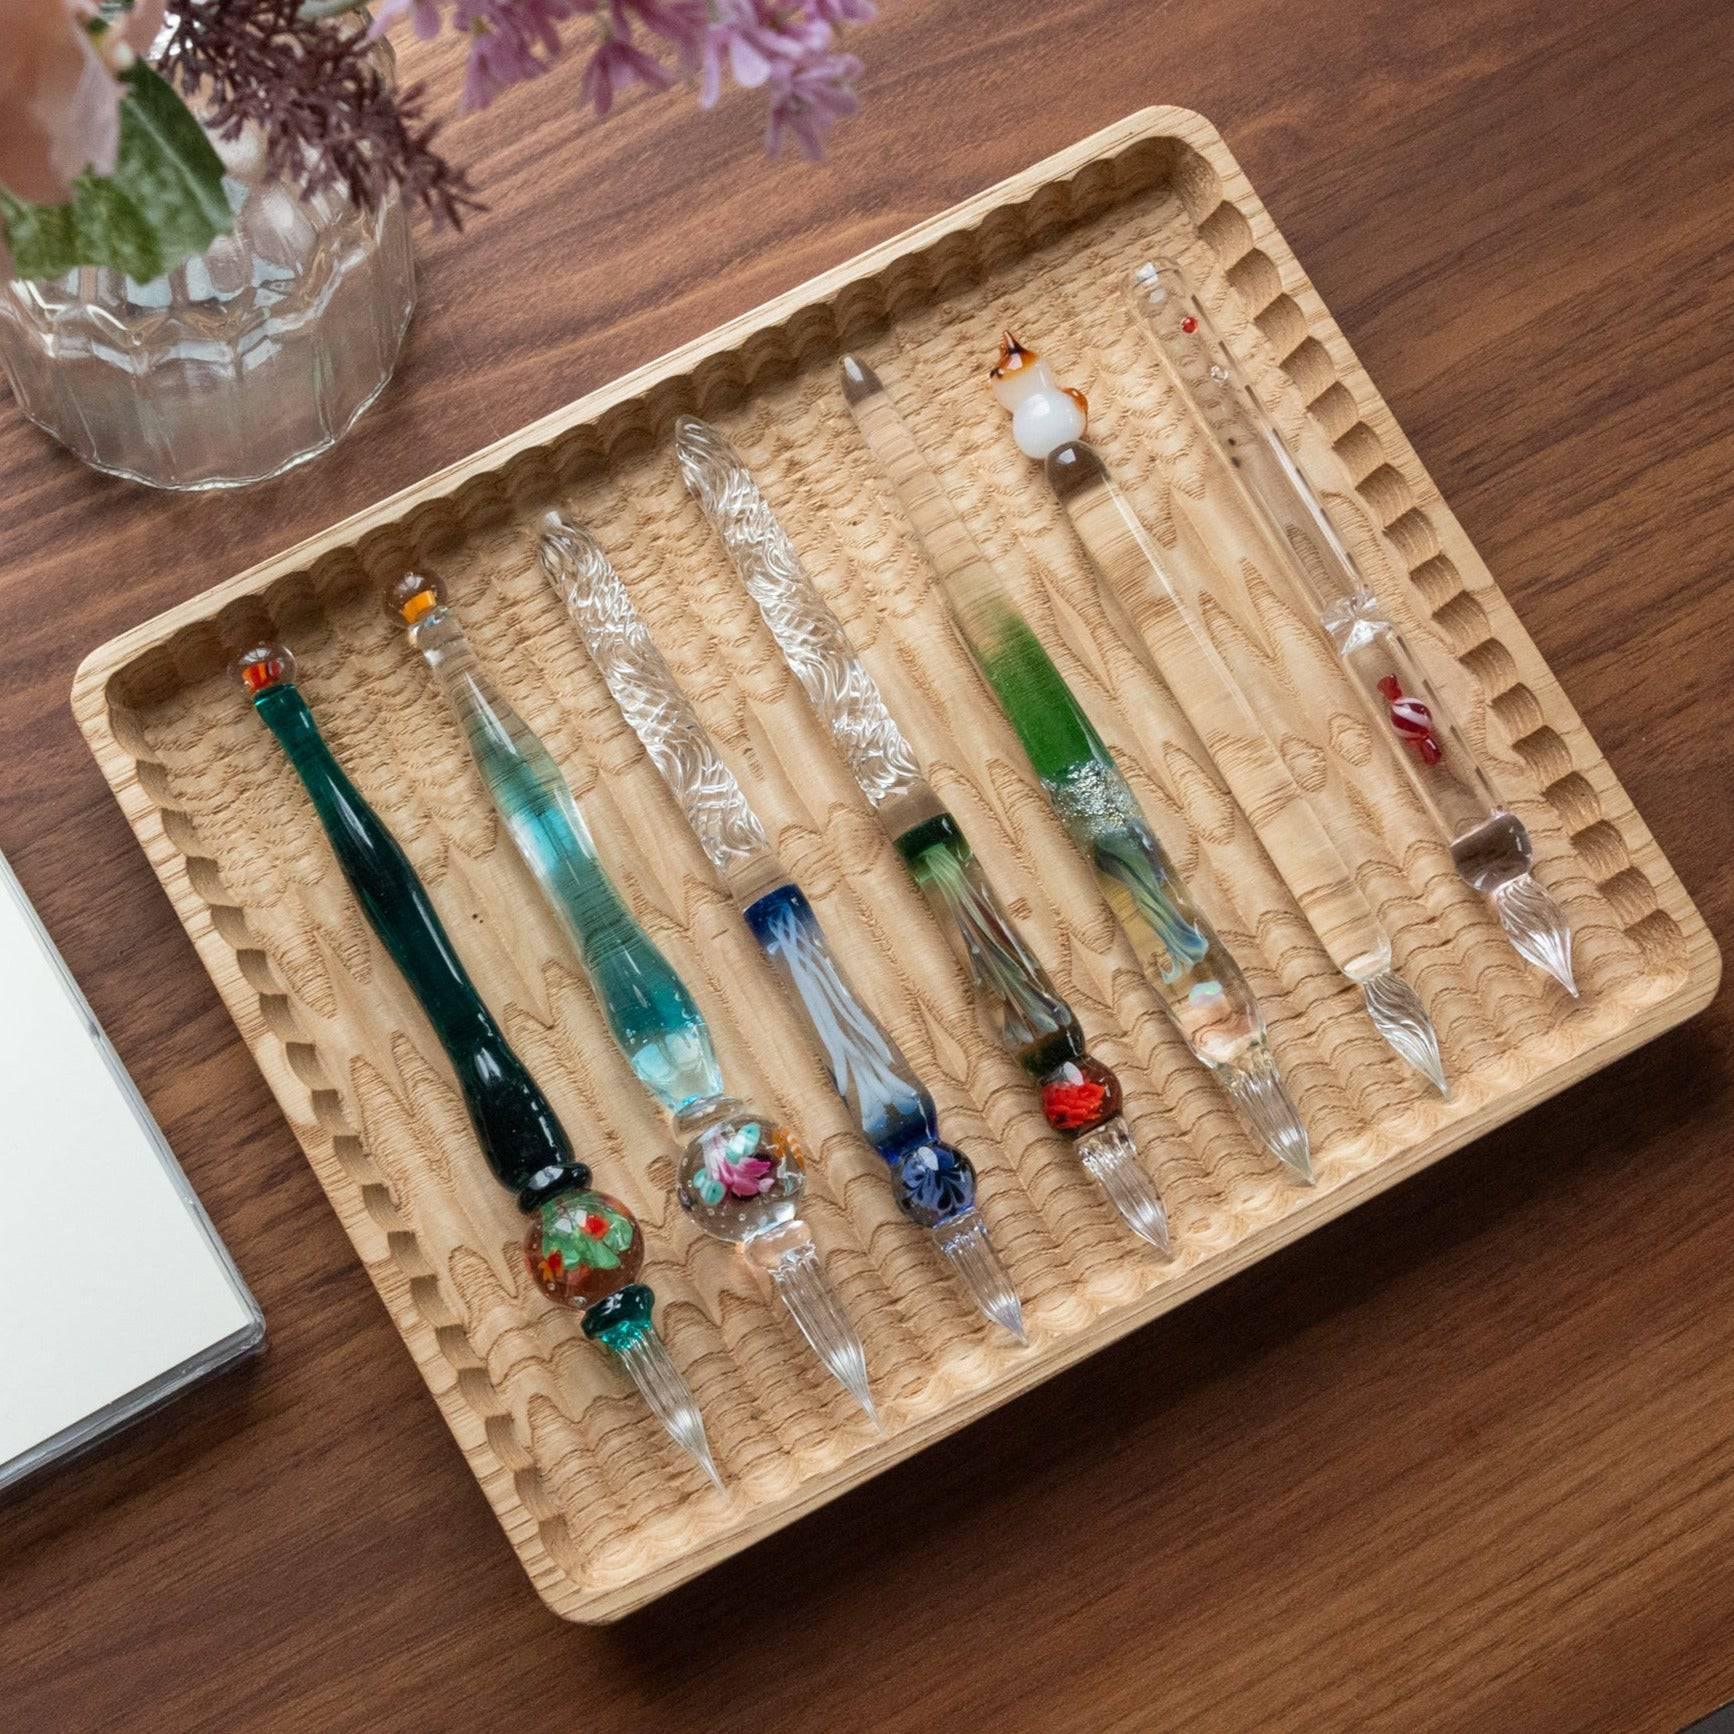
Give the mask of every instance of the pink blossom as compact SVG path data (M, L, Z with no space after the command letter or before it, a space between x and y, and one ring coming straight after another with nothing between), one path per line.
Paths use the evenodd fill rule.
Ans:
M116 75L138 54L148 50L162 21L163 0L143 0L108 28L93 35L88 26L97 14L92 0L14 0L8 8L6 47L0 58L0 182L17 197L36 202L60 203L71 197L73 181L87 169L106 174L113 169L119 131L119 109L123 92Z
M470 38L469 56L460 107L467 112L485 108L504 87L540 76L560 49L559 23L573 15L575 0L456 0L451 16L452 28Z
M616 96L638 82L660 90L672 83L672 75L660 62L624 37L610 35L599 46L586 67L580 86L580 100L594 103L598 116L606 116Z
M838 53L775 71L771 81L771 101L764 146L769 155L779 155L785 132L792 135L800 152L811 160L823 158L826 135L838 119L855 113L860 103L851 83L862 71L862 63L853 55Z
M369 32L370 37L377 38L385 33L394 22L407 15L411 18L416 35L425 40L431 39L439 33L444 21L440 10L441 0L381 0L375 11L374 20Z
M704 0L606 0L607 25L616 36L630 37L635 24L660 37L680 51L683 60L695 66L708 27Z
M740 88L757 88L768 82L776 71L803 63L824 54L832 43L833 30L808 0L779 4L772 0L714 0L713 17L701 53L701 107L712 107L721 94L724 61L733 80Z
M810 0L778 5L777 0L753 0L741 9L748 14L736 27L737 35L772 67L806 62L830 49L833 29Z

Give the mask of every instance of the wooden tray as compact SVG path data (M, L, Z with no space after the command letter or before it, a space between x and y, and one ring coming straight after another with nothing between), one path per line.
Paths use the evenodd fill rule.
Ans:
M1708 1003L1720 960L1700 917L1216 133L1195 114L1149 109L99 649L78 672L72 702L95 755L540 1594L565 1618L611 1621L1615 1058ZM1151 447L1161 390L1118 296L1124 271L1154 250L1182 257L1339 505L1388 604L1413 617L1440 680L1536 840L1540 870L1576 926L1581 1005L1516 960L1484 906L1464 889L1349 704L1311 749L1343 755L1367 801L1371 837L1362 873L1439 1028L1456 1095L1441 1105L1387 1051L1319 950L1168 699L1106 620L1068 531L983 384L1002 323L1015 324L1097 399L1096 435L1134 469ZM564 942L503 837L441 700L376 601L379 583L422 561L444 571L482 659L567 768L609 863L712 1017L732 1086L801 1128L818 1157L811 1221L865 1342L889 1437L874 1436L729 1250L696 1234L670 1200L672 1140L611 1045ZM1033 1090L979 1028L963 976L792 683L671 462L671 421L686 409L712 417L740 444L874 670L930 773L1128 1091L1128 1113L1169 1204L1179 1257L1163 1266L1129 1236L1041 1118ZM1014 579L1259 994L1312 1134L1319 1186L1303 1191L1253 1148L1212 1082L1186 1057L974 671L834 384L841 346L864 351L937 458L989 553L1024 554ZM530 1285L516 1251L523 1223L481 1163L433 1038L363 923L295 779L225 668L238 647L269 633L299 651L305 691L343 761L407 846L482 987L599 1173L645 1220L664 1334L698 1394L733 1500L710 1493L576 1326ZM648 762L617 716L533 558L532 527L557 502L597 530L865 991L933 1087L946 1126L981 1168L983 1208L1022 1293L1033 1344L1021 1351L980 1321L921 1236L896 1219L877 1159L852 1133L819 1063ZM1272 619L1281 657L1314 655L1306 623Z

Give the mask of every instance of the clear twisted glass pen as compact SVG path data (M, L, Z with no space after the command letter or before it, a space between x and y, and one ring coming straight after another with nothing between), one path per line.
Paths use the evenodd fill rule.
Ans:
M656 1332L652 1318L653 1290L637 1280L645 1249L640 1225L623 1202L591 1189L590 1169L576 1158L563 1125L482 1001L401 846L338 765L297 687L295 658L281 645L265 644L244 653L236 667L259 717L271 729L305 787L346 880L370 925L411 989L456 1073L475 1134L492 1172L530 1218L523 1251L531 1277L551 1299L582 1314L582 1332L617 1358L674 1441L721 1487L695 1400Z
M588 532L549 512L539 546L543 569L566 606L618 707L668 786L759 944L804 1013L827 1058L833 1084L868 1141L890 1170L899 1211L928 1232L987 1318L1025 1341L1021 1305L976 1207L976 1174L968 1159L941 1139L934 1102L889 1034L864 1006L842 972L811 905L776 856L754 811L652 640L604 551Z
M1311 1180L1308 1135L1282 1083L1259 1007L1237 963L1199 912L1103 741L960 517L874 371L852 354L841 362L843 390L866 443L886 472L950 603L959 628L1018 736L1061 822L1095 869L1099 883L1168 1013L1196 1058L1213 1072L1271 1154Z
M1074 1145L1081 1164L1100 1183L1131 1229L1165 1254L1169 1249L1168 1226L1160 1198L1138 1159L1116 1074L1088 1054L1077 1017L1047 975L981 868L961 827L920 772L913 753L841 623L820 596L791 541L735 449L717 429L693 417L681 417L676 426L676 452L686 484L717 531L790 668L891 837L990 1009L1001 1041L1038 1086L1047 1123Z
M1333 964L1361 990L1368 1016L1387 1044L1443 1094L1447 1086L1435 1030L1415 989L1394 970L1389 935L1247 697L1211 642L1189 598L1097 450L1083 441L1088 409L1081 393L1057 387L1048 364L1008 333L991 376L996 397L1013 416L1021 450L1045 462L1047 478L1089 556L1112 590L1130 603L1135 597L1138 622L1161 677L1209 753Z
M826 1280L810 1230L798 1213L807 1178L804 1152L791 1131L727 1093L708 1027L684 982L633 916L600 861L568 784L542 742L502 697L482 669L437 578L411 572L391 586L385 604L430 668L458 723L511 839L569 934L614 1038L642 1084L672 1116L675 1131L686 1141L676 1172L676 1197L684 1212L705 1233L740 1246L751 1263L764 1272L817 1356L877 1425L863 1347L849 1318Z
M1532 875L1533 847L1523 822L1501 805L1472 750L1368 581L1180 266L1164 260L1140 266L1128 287L1132 304L1166 366L1201 415L1286 572L1323 628L1450 851L1458 876L1489 899L1514 949L1576 996L1570 927L1556 901Z

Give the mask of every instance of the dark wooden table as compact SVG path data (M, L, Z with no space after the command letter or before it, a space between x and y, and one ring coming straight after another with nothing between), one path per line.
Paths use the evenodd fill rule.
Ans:
M77 660L101 640L1143 104L1170 99L1216 120L1724 944L1734 931L1734 631L1725 572L1734 531L1734 382L1728 339L1734 42L1725 0L1111 3L894 0L862 37L865 108L822 169L762 163L754 98L700 116L684 97L629 104L603 127L576 120L573 68L450 130L495 207L463 236L422 234L422 304L397 383L334 457L235 498L165 498L88 474L0 405L0 838L266 1308L270 1354L0 1508L0 1727L22 1734L81 1729L650 1730L1673 1729L1734 1695L1734 1217L1728 995L1694 1023L614 1629L564 1627L537 1602L76 733L65 699ZM115 1307L128 1304L124 1222L101 1222ZM407 64L454 104L455 58L414 48ZM67 1193L68 1259L100 1202Z

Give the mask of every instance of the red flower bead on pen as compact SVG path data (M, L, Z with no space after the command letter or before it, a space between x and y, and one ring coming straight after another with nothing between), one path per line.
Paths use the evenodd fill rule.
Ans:
M1088 1055L1074 1060L1069 1059L1041 1082L1041 1101L1047 1121L1057 1132L1074 1137L1106 1125L1122 1111L1122 1090L1116 1074Z

